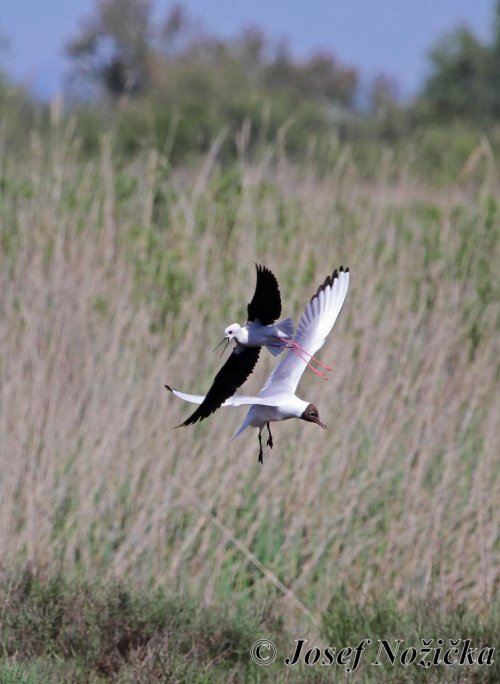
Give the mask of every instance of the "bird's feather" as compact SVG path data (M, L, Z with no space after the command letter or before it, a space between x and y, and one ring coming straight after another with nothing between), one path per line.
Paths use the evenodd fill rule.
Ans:
M257 362L261 348L255 347L242 348L238 347L229 357L217 374L207 394L201 402L199 408L178 427L192 424L209 416L221 406L227 399L233 395L236 391L245 381L253 370Z
M252 299L247 308L248 322L257 320L263 325L270 325L280 317L281 313L281 299L278 284L274 275L267 267L256 264L256 271L257 279L255 291Z
M349 282L349 270L340 267L339 271L335 270L332 275L328 276L308 303L300 320L294 340L299 345L311 355L315 354L323 345L339 314L346 296ZM295 393L298 383L307 364L308 356L301 353L304 358L299 357L293 350L289 350L286 355L275 368L267 380L259 395L263 397L283 393Z
M264 397L245 395L235 395L225 400L221 405L221 407L234 406L253 405L251 404L270 406L279 406L280 402L280 398L276 397ZM168 385L164 386L176 396L184 401L196 404L202 404L205 399L205 395L195 395L182 392Z

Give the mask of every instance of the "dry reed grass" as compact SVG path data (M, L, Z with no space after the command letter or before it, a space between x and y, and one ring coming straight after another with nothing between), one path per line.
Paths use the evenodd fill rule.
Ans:
M25 564L101 577L126 577L195 594L208 603L224 599L243 601L284 592L284 612L293 619L316 618L340 585L368 597L389 592L400 601L436 599L449 607L464 602L478 610L487 609L498 589L498 479L499 409L498 286L492 276L499 271L499 209L490 191L495 178L439 190L411 180L410 168L383 166L378 180L365 181L346 150L340 150L329 172L321 177L309 166L297 169L274 151L253 164L242 155L237 169L221 172L216 165L216 151L197 168L170 172L162 155L153 150L126 167L112 159L110 140L104 140L100 161L80 161L73 132L54 127L48 144L33 134L30 160L19 160L7 154L2 158L0 280L0 557L5 568ZM258 466L256 432L248 431L231 443L245 410L221 411L194 429L172 430L191 410L162 389L166 381L187 391L204 391L219 363L211 352L225 325L244 318L246 302L254 287L254 260L270 266L281 284L285 314L297 319L316 286L340 263L351 266L351 287L344 310L320 357L336 368L327 384L306 372L298 395L317 404L328 431L294 421L275 426L275 447ZM258 390L273 364L273 359L265 353L246 389Z

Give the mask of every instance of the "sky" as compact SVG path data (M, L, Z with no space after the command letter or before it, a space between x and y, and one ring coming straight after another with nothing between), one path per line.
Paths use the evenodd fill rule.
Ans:
M368 79L382 73L396 80L401 96L410 96L417 91L427 72L428 66L427 54L432 45L444 34L463 24L468 25L480 39L489 39L493 18L495 0L184 0L183 4L192 18L200 20L209 32L224 37L234 36L247 26L259 26L270 38L287 40L294 56L304 57L317 50L329 51L344 64L358 68L363 77ZM0 34L8 43L0 54L0 67L14 80L27 86L40 97L49 98L62 89L64 74L68 73L69 63L64 54L65 43L77 33L80 21L92 14L95 0L0 0ZM167 0L155 0L155 15L163 18L174 2Z

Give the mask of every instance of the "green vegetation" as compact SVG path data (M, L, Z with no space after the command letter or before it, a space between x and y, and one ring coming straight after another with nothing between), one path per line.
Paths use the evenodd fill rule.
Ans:
M192 600L179 598L170 601L161 590L141 593L133 592L124 584L90 585L70 585L60 577L41 579L26 570L18 580L2 581L2 627L0 645L3 655L0 676L2 682L39 682L88 681L96 682L115 681L227 681L243 659L248 661L248 649L261 625L258 620L225 615L224 610L197 606ZM201 675L206 668L210 674Z
M296 636L284 630L276 600L241 612L229 607L206 607L186 597L169 598L162 589L134 591L125 583L90 584L83 582L69 583L61 577L43 578L26 569L18 578L2 576L0 585L1 637L0 681L4 684L55 684L69 681L104 682L250 682L319 682L332 680L333 672L326 672L324 667L308 667L303 664L286 668L283 661L294 653ZM456 667L439 666L427 669L415 666L392 665L380 655L381 666L375 666L379 648L378 639L394 640L404 631L406 643L421 648L421 639L437 638L444 634L456 635L465 632L475 646L480 648L494 643L498 633L498 615L495 623L483 622L464 610L443 616L432 605L419 606L418 616L402 613L392 604L371 602L362 607L340 591L332 600L331 607L326 611L320 640L310 640L309 645L356 645L370 633L373 643L360 659L355 676L366 681L422 681L456 681ZM257 666L249 657L250 646L259 638L271 635L277 650L276 661L269 667ZM489 667L469 666L461 669L460 681L493 682L498 680L498 665ZM330 666L336 674L342 674L344 667Z
M430 54L432 71L424 86L419 103L421 110L427 121L443 123L459 120L465 120L481 126L496 126L500 112L499 80L500 76L500 3L496 2L491 42L483 42L466 27L460 27L439 41Z

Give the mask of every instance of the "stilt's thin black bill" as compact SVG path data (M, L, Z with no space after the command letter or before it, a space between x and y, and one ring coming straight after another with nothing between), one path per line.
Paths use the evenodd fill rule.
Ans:
M221 358L225 352L229 343L229 339L226 337L224 337L212 351L214 352L216 350L225 342L227 343L221 353L219 358Z
M212 351L213 352L217 350L227 339L225 336L216 346Z

